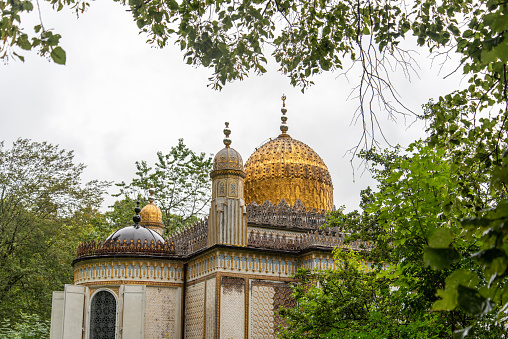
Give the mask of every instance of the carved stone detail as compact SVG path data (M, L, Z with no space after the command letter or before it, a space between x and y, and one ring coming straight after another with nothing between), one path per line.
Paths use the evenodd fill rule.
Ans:
M247 219L249 224L267 225L288 228L298 228L308 230L315 230L325 223L327 214L324 210L318 211L313 209L308 212L300 200L297 200L293 206L289 206L287 202L283 198L278 205L273 204L268 200L264 202L261 206L253 201L246 206L247 210Z

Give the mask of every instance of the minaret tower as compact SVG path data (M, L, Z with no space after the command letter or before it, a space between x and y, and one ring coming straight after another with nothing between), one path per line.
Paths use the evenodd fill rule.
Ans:
M226 126L224 130L225 137L223 141L225 146L222 150L218 152L214 159L213 166L213 170L210 175L212 180L212 198L208 222L208 238L207 242L208 246L212 246L216 244L223 244L241 246L247 245L247 224L246 209L243 194L244 182L245 174L241 155L231 147L229 123L225 122Z

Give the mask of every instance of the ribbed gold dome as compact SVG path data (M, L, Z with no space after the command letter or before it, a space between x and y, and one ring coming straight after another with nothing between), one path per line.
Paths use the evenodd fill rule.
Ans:
M314 209L330 211L333 206L333 187L329 171L320 156L306 144L292 138L284 132L277 138L266 143L252 154L245 164L246 176L244 190L244 199L247 204L254 201L259 205L268 200L277 205L281 199L285 199L292 206L297 199L301 200L307 209Z
M222 170L234 170L243 171L244 167L243 166L243 161L241 155L234 148L226 147L217 153L214 159L213 164L213 171Z
M164 227L162 219L162 213L160 209L155 205L151 201L150 203L143 207L140 213L141 221L139 224L146 227L147 226L155 226Z

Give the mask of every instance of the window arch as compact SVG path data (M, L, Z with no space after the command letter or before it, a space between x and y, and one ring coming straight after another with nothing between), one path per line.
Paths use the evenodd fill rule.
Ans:
M116 339L116 334L117 302L114 294L106 290L100 290L94 294L91 301L90 314L90 339Z

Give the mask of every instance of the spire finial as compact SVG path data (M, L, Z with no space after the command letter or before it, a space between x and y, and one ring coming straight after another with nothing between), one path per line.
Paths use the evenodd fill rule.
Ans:
M152 183L149 190L150 195L149 200L150 204L152 204L154 200L154 186Z
M231 130L229 128L229 122L225 122L225 127L223 131L225 135L225 138L223 139L224 145L225 143L226 148L229 148L231 144L231 139L229 137L230 133L231 135Z
M283 105L281 109L282 114L281 119L282 122L280 126L280 131L281 129L282 134L279 135L279 137L289 137L288 133L287 135L288 127L286 123L287 121L286 112L287 114L287 108L286 110L285 105L286 97L284 93L281 98Z
M137 227L135 228L139 227L139 223L141 220L141 218L139 214L141 210L140 206L139 208L140 202L141 201L137 201L137 205L135 209L135 211L136 215L133 218L133 220L135 224L134 226Z

